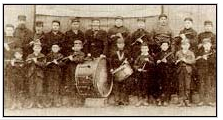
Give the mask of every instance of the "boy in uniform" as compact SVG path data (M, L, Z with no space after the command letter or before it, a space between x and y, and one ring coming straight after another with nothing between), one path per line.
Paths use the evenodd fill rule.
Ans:
M84 52L81 51L83 47L83 44L81 40L74 40L74 44L72 48L73 52L71 53L70 54L65 61L66 67L65 74L65 91L68 99L68 103L66 103L66 106L72 106L81 105L79 96L78 96L75 84L75 79L74 79L76 67L79 63L83 63L84 61L85 56Z
M59 52L60 50L60 48L58 44L54 44L53 46L52 44L52 50L47 56L46 62L47 60L46 67L46 73L47 89L47 93L48 99L50 102L48 106L55 106L59 107L60 105L60 99L61 101L60 94L60 85L62 81L62 71L61 67L63 64L61 60L63 57L63 55Z
M112 73L115 69L119 68L122 64L128 64L127 58L128 60L129 58L128 52L124 49L125 46L124 39L119 38L118 40L117 38L117 46L118 50L115 53L111 54L110 65L111 63L111 68L110 72ZM112 93L114 94L115 100L115 104L118 105L127 105L128 103L128 99L127 90L126 85L127 87L127 79L124 80L119 82L114 81L114 88Z
M24 62L22 57L23 55L22 49L20 48L18 48L14 50L14 55L10 62L11 63L8 70L10 72L9 79L8 79L10 84L9 86L11 98L12 100L12 104L10 109L16 109L14 108L22 109L22 101L24 98L23 94L24 86L25 75L24 68Z
M178 76L179 88L179 102L180 102L178 106L185 106L185 105L189 107L191 106L189 99L190 97L191 87L192 71L192 66L195 62L195 56L193 52L189 50L190 46L190 43L186 42L182 42L181 45L182 49L177 52L176 55L177 60L176 60L175 64L178 65L177 72Z
M33 53L29 55L28 56L26 60L27 62L28 72L27 70L28 85L29 91L30 103L27 108L31 108L35 105L40 108L43 108L42 102L43 88L44 72L43 68L44 69L46 61L45 55L41 53L42 48L41 45L42 44L34 44L33 49Z
M157 75L159 76L158 79L159 77L160 87L161 88L160 91L161 91L160 94L158 102L158 106L162 105L167 106L170 99L171 91L171 87L174 81L173 82L174 78L173 76L174 68L174 55L170 48L170 43L167 41L163 41L161 44L161 50L158 54L156 58L157 71L158 71Z
M203 44L198 53L197 54L196 62L196 66L198 70L198 78L200 82L199 90L200 96L200 103L198 103L198 107L199 106L205 105L214 106L215 100L216 79L214 79L216 74L216 54L212 47L212 45L211 40L203 40Z
M135 87L137 86L138 102L137 101L136 106L144 105L147 106L148 104L148 99L149 91L151 90L151 86L150 86L153 80L151 74L152 76L154 65L154 61L153 57L149 54L149 48L146 42L141 45L141 53L137 58L135 61L134 66L134 68L136 71L137 72L135 78L136 76L137 82Z

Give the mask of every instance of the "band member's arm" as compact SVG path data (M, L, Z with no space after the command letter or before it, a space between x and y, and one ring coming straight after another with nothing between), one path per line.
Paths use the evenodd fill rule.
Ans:
M188 64L194 64L195 62L195 56L193 52L189 52L187 56L188 57L186 57L184 62Z

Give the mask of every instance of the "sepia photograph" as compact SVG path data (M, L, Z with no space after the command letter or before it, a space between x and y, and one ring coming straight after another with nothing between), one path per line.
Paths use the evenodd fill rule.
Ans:
M52 116L68 116L72 117L79 116L208 116L217 117L217 111L217 4L3 4L3 53L3 96L3 117Z

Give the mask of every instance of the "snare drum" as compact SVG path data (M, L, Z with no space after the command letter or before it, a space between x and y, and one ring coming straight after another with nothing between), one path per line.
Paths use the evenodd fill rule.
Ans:
M89 61L85 61L84 63L80 64L78 64L75 72L75 76L76 86L79 94L84 97L106 97L110 94L112 89L113 83L112 79L108 76L107 72L106 59L104 58L96 58L96 59Z
M114 76L114 80L118 82L120 82L129 77L133 72L133 71L130 65L129 64L126 64L122 65L118 68L113 71L112 74Z

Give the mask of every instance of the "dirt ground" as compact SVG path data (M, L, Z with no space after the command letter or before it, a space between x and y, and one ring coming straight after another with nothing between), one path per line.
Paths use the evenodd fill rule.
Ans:
M178 107L173 105L166 107L160 107L154 106L150 105L152 106L143 106L139 107L131 106L116 106L96 107L87 107L69 108L65 107L55 108L47 108L41 109L37 108L27 109L17 110L13 110L5 109L4 112L4 116L215 116L216 114L216 107L207 107L209 106L198 107L192 106L194 107Z

